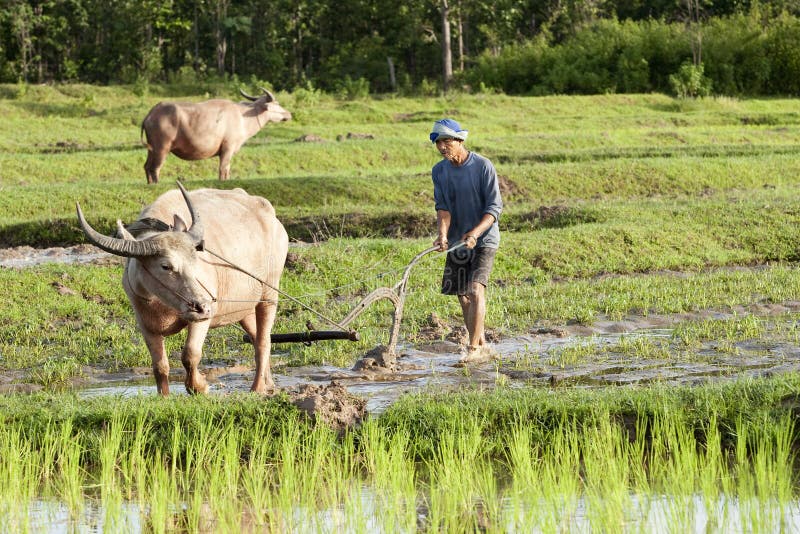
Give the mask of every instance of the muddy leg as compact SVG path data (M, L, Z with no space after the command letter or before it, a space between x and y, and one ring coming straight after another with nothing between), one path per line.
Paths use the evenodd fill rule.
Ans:
M182 352L181 359L186 371L186 375L185 386L188 393L206 393L208 389L208 385L204 376L198 372L198 365L202 355L202 348L209 326L209 321L201 321L203 322L191 323L188 328L187 339Z
M475 282L471 282L467 295L459 296L459 301L461 305L466 327L468 331L469 341L469 347L475 348L485 344L484 329L484 322L486 309L485 304L485 288L482 284Z
M256 307L255 316L251 316L256 324L256 328L255 337L253 337L255 350L255 375L253 383L251 387L251 391L259 393L271 393L275 388L274 382L271 375L270 360L271 345L270 334L276 316L277 306L275 303L261 303Z
M164 345L164 337L157 335L144 332L144 339L151 356L153 371L158 393L163 396L169 396L169 372L170 368Z
M161 152L157 152L153 150L148 150L148 155L144 167L146 174L148 184L154 184L158 182L160 169L163 165L169 151Z

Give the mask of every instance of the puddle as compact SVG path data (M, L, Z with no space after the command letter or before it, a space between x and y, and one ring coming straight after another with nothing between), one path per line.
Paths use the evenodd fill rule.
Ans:
M340 385L350 394L364 399L368 414L380 414L404 394L423 391L439 392L466 388L523 387L576 387L585 388L660 383L672 385L695 385L700 383L746 377L761 377L800 371L800 348L787 341L742 341L725 350L717 350L717 341L704 342L687 354L665 350L666 357L640 357L615 351L622 343L649 342L665 347L677 344L669 327L646 328L647 320L622 320L626 327L643 326L637 330L620 332L616 322L600 326L611 332L586 334L559 330L502 339L492 345L500 359L464 368L456 366L460 356L458 344L448 341L435 341L397 347L399 355L392 371L378 369L356 370L327 365L291 367L281 364L280 353L274 354L273 376L278 388L291 391L308 385L319 386ZM112 375L97 373L82 379L82 384L74 388L82 397L157 395L149 369L137 369ZM253 368L246 360L230 365L206 363L203 369L210 383L209 393L222 395L248 391L252 381ZM586 347L587 355L570 365L558 363L559 354L575 347ZM171 394L186 394L183 384L183 368L177 367L171 373ZM661 325L663 317L652 322Z
M571 324L555 327L536 327L521 335L504 338L492 336L499 360L463 368L455 367L460 357L458 344L448 340L459 339L457 332L432 316L428 336L436 340L397 346L399 357L387 367L374 366L361 370L328 366L287 367L281 364L280 352L274 357L273 374L277 387L290 390L310 386L342 385L349 393L364 398L368 413L379 414L405 393L423 391L445 391L465 388L522 387L598 387L658 383L685 385L742 377L758 377L800 371L800 349L794 341L762 339L739 342L708 341L690 350L676 350L672 329L683 321L724 320L756 315L773 322L796 322L791 315L800 312L800 301L779 304L758 304L747 307L735 307L725 312L712 310L669 315L627 316L618 321L600 317L591 325ZM150 369L133 369L111 375L98 368L87 368L85 374L71 386L81 397L157 395ZM0 249L0 267L25 267L50 262L75 263L113 263L121 260L90 245L79 245L74 247L42 249L27 247ZM248 391L252 380L252 361L247 357L231 366L204 362L201 366L209 381L211 395ZM624 341L631 342L642 340L670 348L658 355L615 353L613 347ZM0 392L32 391L42 388L25 382L25 377L15 376L0 380ZM186 394L183 384L183 369L178 366L172 373L170 394ZM571 360L562 354L571 351L583 354Z
M47 263L56 263L79 264L87 263L102 264L116 264L120 262L118 258L91 245L84 244L68 247L56 247L39 249L28 246L24 246L0 249L0 267L13 268L25 268Z
M677 525L680 531L699 534L710 532L750 532L755 527L765 527L761 520L767 519L776 528L779 524L781 531L800 532L800 501L795 500L782 504L754 500L741 500L723 495L710 501L700 495L677 496L636 494L628 495L625 511L627 531L658 532L674 531ZM28 507L29 526L35 531L51 534L74 532L102 532L110 528L135 533L152 531L154 526L149 517L148 507L132 502L121 502L113 514L98 502L91 500L85 501L81 513L76 517L71 515L65 504L58 501L35 500ZM602 517L603 499L582 497L565 499L558 511L558 517L551 517L555 511L542 502L544 511L536 509L531 503L517 503L506 497L501 507L500 524L493 525L494 530L513 532L521 525L527 525L531 532L544 532L534 525L546 524L548 519L556 521L560 528L572 532L590 532L596 528L598 516ZM291 510L291 521L296 532L337 532L362 524L365 532L383 532L384 523L381 516L381 495L367 484L352 495L360 504L319 510L309 510L299 506ZM247 532L259 531L264 525L253 524L248 513L243 510L241 530ZM417 510L419 527L428 519L423 506ZM207 513L211 514L209 506L204 504Z

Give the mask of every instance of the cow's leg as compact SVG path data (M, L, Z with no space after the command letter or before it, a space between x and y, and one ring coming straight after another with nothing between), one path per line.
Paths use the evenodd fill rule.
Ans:
M208 384L204 376L199 372L198 367L202 354L203 344L210 325L210 321L202 321L189 324L188 329L186 342L182 352L181 359L186 371L185 386L188 393L206 393L208 389Z
M158 182L160 170L164 163L169 152L169 150L156 151L155 149L149 149L147 158L144 167L146 174L148 184L153 184Z
M170 366L165 349L163 336L150 333L143 330L143 334L146 345L151 355L152 365L153 371L158 393L163 396L169 395L169 374Z
M273 392L275 388L271 373L270 360L271 344L270 333L276 317L277 303L262 302L257 305L255 311L255 315L247 317L256 323L254 327L255 329L254 343L255 353L255 375L253 383L251 387L251 391L264 394Z
M233 155L235 151L227 148L223 148L219 156L219 180L224 181L229 179L230 174L230 170L231 160Z

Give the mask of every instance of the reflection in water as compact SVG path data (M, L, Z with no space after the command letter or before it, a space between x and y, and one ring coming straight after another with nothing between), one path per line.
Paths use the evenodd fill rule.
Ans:
M679 531L701 534L708 532L751 532L753 517L769 517L773 525L779 524L783 532L800 532L800 501L792 501L781 511L779 507L755 500L740 501L735 498L721 496L713 501L712 509L707 508L707 499L700 495L683 496L630 494L626 511L626 532L674 532L679 523ZM65 504L51 500L39 500L31 502L28 509L30 531L51 534L82 532L115 532L140 533L160 530L150 523L147 508L133 502L123 502L111 517L100 503L87 501L79 517L71 517ZM348 531L383 532L383 523L376 500L380 499L371 487L362 484L359 490L352 492L351 496L358 495L357 503L351 500L334 508L313 511L299 506L291 511L293 532L344 532ZM591 532L599 519L592 515L602 513L603 502L582 497L574 501L565 498L565 505L557 511L560 530L572 532ZM509 499L505 499L500 515L505 517L506 528L499 531L513 532L521 524L529 526L531 532L539 532L536 519L542 515L527 502L522 510ZM262 525L253 524L248 511L243 509L241 529L245 532L257 532ZM424 507L418 510L418 522L423 526L428 519ZM179 522L179 512L173 519Z
M668 347L676 344L671 328L645 328L633 331L596 333L589 335L544 336L532 335L504 339L493 345L500 355L499 360L465 368L457 367L459 346L450 342L440 341L417 345L398 346L397 372L360 371L330 366L279 367L273 374L277 386L284 389L294 389L306 384L325 385L335 381L345 387L348 392L366 399L368 412L375 415L384 411L402 395L415 392L442 392L466 388L521 387L594 387L654 383L674 385L691 385L711 381L800 371L800 350L789 341L739 342L731 349L720 350L715 342L705 342L688 355L673 348L640 352L623 350L618 347ZM77 391L80 396L115 396L156 395L152 379L131 373L128 377L116 375L104 381L101 376L90 386ZM210 394L225 394L249 391L253 371L248 365L239 364L228 367L209 367ZM185 394L181 369L172 376L171 393ZM579 353L580 357L571 359L563 356L569 352ZM612 324L611 330L625 322Z

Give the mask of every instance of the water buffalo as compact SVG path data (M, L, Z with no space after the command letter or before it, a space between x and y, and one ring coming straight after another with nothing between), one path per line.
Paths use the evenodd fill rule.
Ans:
M229 190L200 189L188 193L179 182L180 192L174 189L164 193L142 211L138 220L126 228L117 221L119 239L98 233L86 221L80 206L76 204L79 222L89 241L103 250L127 258L122 281L124 289L134 310L138 326L150 353L157 389L161 395L169 395L169 365L163 339L186 328L188 332L181 358L186 371L185 387L191 393L207 391L207 382L198 370L204 340L209 329L239 322L255 345L255 377L250 390L261 393L274 389L270 368L271 331L276 315L278 286L288 250L288 237L270 202L239 189Z
M269 122L289 121L292 114L280 106L271 92L261 87L264 94L257 98L240 91L249 102L233 102L228 100L214 99L198 103L161 102L152 108L142 122L141 135L146 136L148 155L144 167L148 183L157 183L161 167L170 151L183 160L198 160L219 156L219 180L229 179L231 158L249 138L258 133L263 126Z

